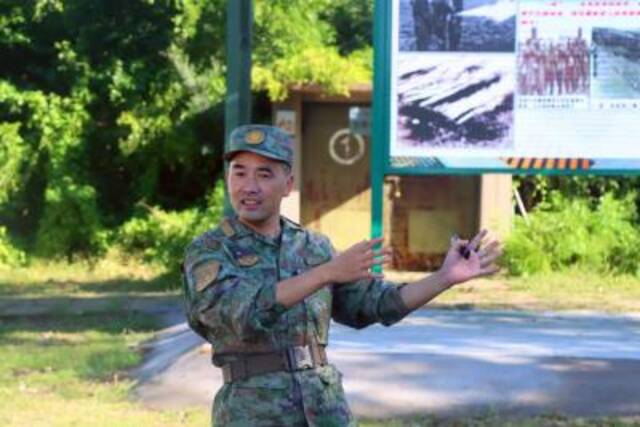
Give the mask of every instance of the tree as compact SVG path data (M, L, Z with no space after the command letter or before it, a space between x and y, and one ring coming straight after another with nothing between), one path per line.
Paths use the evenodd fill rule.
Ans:
M168 209L180 209L204 203L204 195L222 169L223 128L222 105L225 93L225 0L0 0L0 45L4 60L0 65L0 218L22 245L49 256L99 252L104 245L104 230L113 228L131 218L140 202ZM371 80L371 50L366 29L371 21L371 1L255 0L254 85L257 96L265 95L274 100L286 96L288 86L295 83L318 83L335 92L345 93L350 83Z

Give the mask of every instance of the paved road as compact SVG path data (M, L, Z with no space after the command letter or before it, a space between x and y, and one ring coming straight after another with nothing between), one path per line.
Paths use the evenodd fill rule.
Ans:
M552 413L587 416L640 414L640 316L613 317L584 314L540 314L512 312L439 310L420 310L392 328L375 326L359 331L334 324L328 358L344 373L344 386L354 412L360 416L377 417L426 412L447 415L492 411L523 414ZM214 392L221 384L220 373L209 364L210 349L183 325L179 324L164 332L159 341L151 347L146 363L136 373L142 380L135 393L144 402L153 407L209 406Z

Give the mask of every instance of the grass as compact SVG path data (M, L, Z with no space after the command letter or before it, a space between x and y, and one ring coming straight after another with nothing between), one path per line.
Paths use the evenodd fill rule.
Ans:
M432 301L431 306L447 308L506 309L536 311L591 311L615 314L640 312L640 278L633 276L617 276L596 274L577 270L569 270L550 274L527 277L514 277L498 276L488 279L480 279L456 286ZM387 278L399 281L410 281L422 277L422 273L404 273L390 272Z
M72 296L92 296L121 293L147 293L151 292L176 293L181 289L180 278L176 272L169 272L159 266L146 264L136 258L115 253L111 253L105 258L95 261L79 261L72 263L58 261L38 260L33 260L28 267L8 267L0 265L0 296L36 296L41 297Z
M208 414L200 408L188 411L151 411L130 400L129 396L133 383L127 371L141 362L142 354L137 349L139 343L151 337L157 326L148 316L120 313L104 313L87 315L60 315L0 318L0 425L9 427L34 426L198 426L207 425Z
M136 260L115 254L95 262L79 262L71 263L34 260L28 267L14 268L0 268L0 298L27 304L35 300L62 297L76 299L104 300L107 311L79 314L66 313L64 308L53 306L54 311L44 315L32 316L0 316L0 421L2 427L61 426L202 426L209 424L209 412L200 408L183 411L159 411L148 409L130 399L130 394L134 383L128 374L129 370L140 363L143 356L139 348L140 343L150 338L160 328L158 320L139 314L124 311L109 298L118 295L145 297L159 294L177 294L180 290L178 277L156 266L150 266Z

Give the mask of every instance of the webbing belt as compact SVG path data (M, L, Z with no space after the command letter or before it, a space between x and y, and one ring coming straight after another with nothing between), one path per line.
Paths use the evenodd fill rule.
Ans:
M253 376L272 372L283 371L289 372L313 368L319 366L323 366L328 363L326 353L324 347L314 342L312 344L304 346L295 346L289 347L280 352L253 354L241 354L237 355L237 359L229 363L225 364L221 367L225 383L230 383L248 378Z

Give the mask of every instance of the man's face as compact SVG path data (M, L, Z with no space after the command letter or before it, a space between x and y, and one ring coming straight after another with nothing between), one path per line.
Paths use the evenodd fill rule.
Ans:
M227 181L231 203L240 220L260 232L268 234L277 230L280 213L280 204L283 197L288 196L293 186L293 176L283 163L249 152L240 152L233 157L229 166Z

